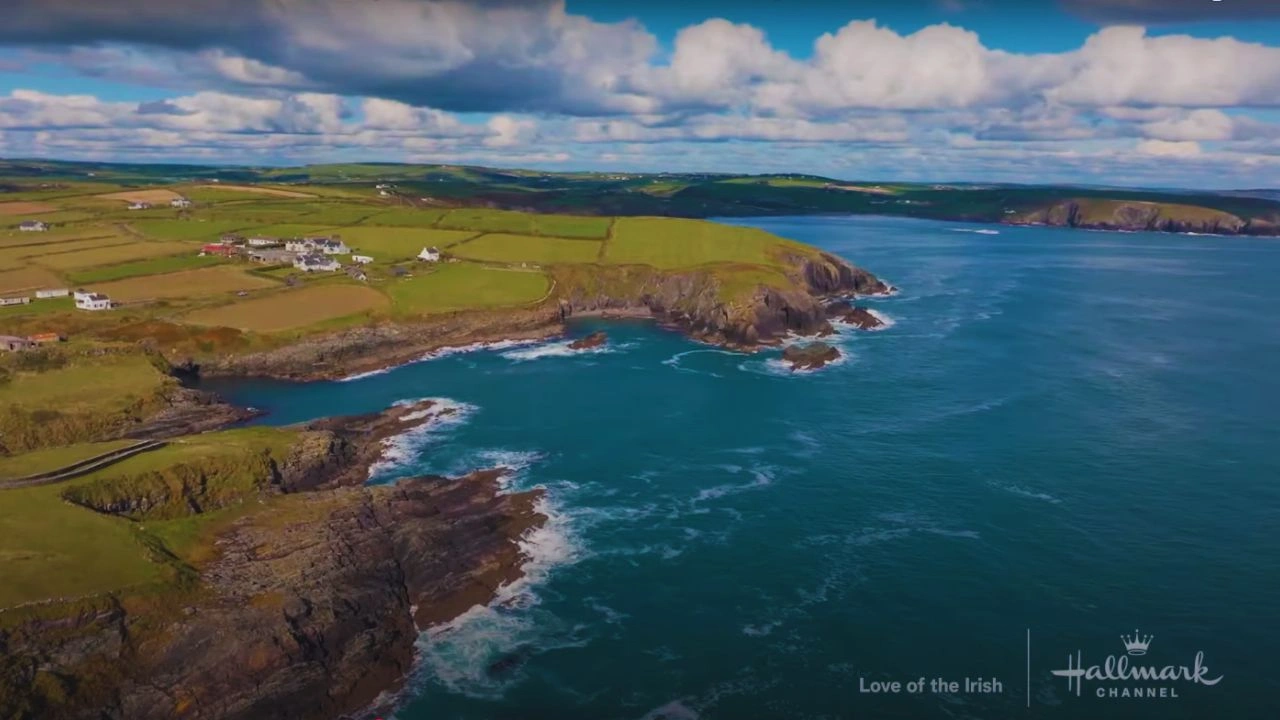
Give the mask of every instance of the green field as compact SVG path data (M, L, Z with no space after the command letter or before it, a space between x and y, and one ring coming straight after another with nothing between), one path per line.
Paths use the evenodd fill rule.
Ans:
M448 211L436 209L410 209L406 208L380 212L366 219L362 224L369 225L408 227L433 227Z
M117 440L93 443L83 443L62 447L42 449L18 455L0 457L0 480L18 478L53 471L102 454L134 444L134 440Z
M0 385L0 408L50 408L63 415L79 412L94 413L113 413L125 410L137 400L149 397L162 388L168 381L145 356L133 353L99 358L72 358L65 367L35 372L24 371L20 365L10 381ZM103 388L110 388L111 392L104 392Z
M449 211L437 224L441 228L472 230L488 232L507 232L521 234L536 234L535 216L525 213L483 209L458 209Z
M619 218L604 258L607 262L625 264L645 264L661 269L687 268L717 262L730 262L772 266L775 262L769 251L785 241L762 230L721 225L704 221L655 218Z
M183 220L142 220L131 223L132 227L150 237L166 240L192 240L204 242L212 242L218 240L223 234L239 230L246 224L237 220L214 221L197 219Z
M332 282L274 293L192 313L185 318L186 322L199 325L234 328L259 333L269 333L293 330L353 316L363 316L367 313L381 309L388 305L386 296L371 288L361 285Z
M520 263L524 262L542 264L565 263L591 263L596 261L602 246L601 241L500 234L485 234L451 248L449 252L462 258L505 263Z
M378 263L415 258L425 247L445 248L474 236L475 232L423 228L355 226L341 228L340 233L344 241L355 253L373 256Z
M255 226L243 229L240 233L246 236L265 236L285 239L310 236L321 236L335 234L342 234L343 228L330 225L291 223L281 223L261 226Z
M545 296L549 287L549 279L540 272L492 268L466 263L443 263L430 272L419 273L413 277L390 280L384 289L392 299L396 311L402 314L427 314L475 308L503 307L532 303Z
M194 254L185 254L93 268L69 273L68 278L72 284L79 285L117 280L135 277L155 275L185 270L202 268L227 263L225 259L214 256L202 256Z

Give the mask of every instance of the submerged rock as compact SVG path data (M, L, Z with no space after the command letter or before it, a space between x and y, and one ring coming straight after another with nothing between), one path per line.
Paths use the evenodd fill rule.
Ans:
M844 300L829 304L826 309L827 316L864 330L869 330L882 327L886 324L867 308L860 306L853 306Z
M793 371L818 369L839 358L840 354L837 349L823 342L815 342L804 346L794 345L785 349L783 353L784 362L790 363Z
M607 336L604 332L598 331L592 333L569 344L569 349L574 350L584 350L603 346L607 341Z

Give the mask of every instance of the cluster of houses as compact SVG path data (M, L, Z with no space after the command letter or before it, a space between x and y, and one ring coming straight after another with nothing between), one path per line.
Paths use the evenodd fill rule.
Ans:
M34 300L42 300L62 298L72 294L76 309L88 311L100 311L113 309L114 304L109 297L103 294L80 289L73 292L65 288L39 290L33 296L12 297L0 298L0 307L30 304Z
M265 265L291 265L296 269L305 273L346 271L351 277L366 281L367 275L361 267L375 262L375 257L355 253L337 236L324 236L295 238L284 240L272 237L260 236L243 237L236 235L224 235L219 242L207 244L202 247L201 254L225 257L246 257L252 262ZM442 254L436 247L422 249L416 258L425 262L439 262ZM337 256L349 256L349 263L344 265Z
M26 220L19 224L19 231L26 232L44 232L49 230L49 225L43 221L37 220Z

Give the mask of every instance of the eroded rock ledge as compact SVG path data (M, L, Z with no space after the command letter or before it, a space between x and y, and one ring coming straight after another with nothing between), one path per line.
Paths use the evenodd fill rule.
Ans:
M191 576L171 589L124 594L0 614L0 717L239 720L331 718L366 707L382 692L396 687L412 665L414 643L423 628L455 617L473 605L489 601L499 587L520 577L524 557L516 540L546 520L536 509L539 493L501 493L502 468L479 471L458 478L422 477L376 488L361 485L370 463L377 459L384 438L431 419L428 403L360 417L327 420L307 425L307 439L280 469L280 481L269 496L250 501L242 517L218 529L207 560L185 568Z

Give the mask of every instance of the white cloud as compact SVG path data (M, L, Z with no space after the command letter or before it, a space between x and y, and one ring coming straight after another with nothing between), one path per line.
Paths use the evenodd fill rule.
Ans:
M1235 124L1232 118L1219 110L1211 109L1202 109L1144 124L1140 128L1144 135L1150 138L1172 141L1200 141L1229 140L1233 135Z
M1154 139L1140 141L1136 147L1137 152L1141 154L1161 157L1182 158L1199 156L1202 151L1200 146L1197 142L1189 141L1170 141Z

